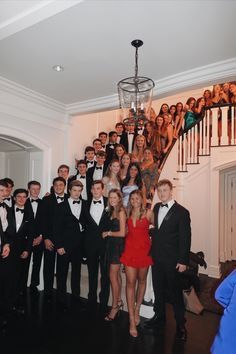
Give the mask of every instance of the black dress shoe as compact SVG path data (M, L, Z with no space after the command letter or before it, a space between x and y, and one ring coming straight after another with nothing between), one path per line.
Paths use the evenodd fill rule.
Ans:
M185 327L186 326L177 326L176 331L176 337L182 341L186 341L187 339L187 331Z
M155 328L159 327L164 326L165 322L165 318L163 317L161 317L156 314L151 318L151 319L146 321L144 324L144 328L149 329Z
M35 286L30 286L30 294L34 296L38 296L39 295L39 291L37 287Z
M14 314L18 317L23 317L25 314L25 308L21 306L15 306L12 308L13 314Z

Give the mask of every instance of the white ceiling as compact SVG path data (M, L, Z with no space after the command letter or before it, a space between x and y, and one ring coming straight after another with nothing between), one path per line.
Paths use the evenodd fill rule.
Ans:
M116 84L122 78L133 75L134 69L134 49L129 45L133 39L140 38L145 42L140 51L139 71L141 75L150 76L153 80L158 80L192 69L236 57L235 39L236 35L235 19L236 9L236 1L161 1L157 0L149 1L99 1L86 0L82 1L0 1L0 43L0 76L6 78L66 104L83 101L116 93ZM64 72L57 73L51 69L54 64L60 64L64 66ZM14 28L6 32L6 23L14 23ZM43 4L44 15L40 14L38 6ZM59 10L55 7L59 2L61 6ZM51 10L49 18L46 9ZM19 18L21 25L16 27ZM34 21L29 21L34 15ZM25 19L25 26L21 26ZM54 6L54 14L51 7Z

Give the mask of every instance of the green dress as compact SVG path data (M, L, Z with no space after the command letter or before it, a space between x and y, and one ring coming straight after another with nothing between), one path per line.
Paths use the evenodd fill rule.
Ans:
M185 114L184 119L185 121L184 130L188 129L196 120L196 116L194 112L190 111L187 111Z

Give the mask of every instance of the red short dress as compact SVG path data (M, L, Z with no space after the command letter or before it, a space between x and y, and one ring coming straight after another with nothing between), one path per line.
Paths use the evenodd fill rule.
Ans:
M120 259L121 263L127 266L138 268L144 268L149 266L153 264L151 256L149 255L150 251L151 243L148 231L149 231L149 227L150 223L146 217L144 217L136 221L136 226L134 226L131 217L127 221L128 229L128 233L125 240L125 247Z

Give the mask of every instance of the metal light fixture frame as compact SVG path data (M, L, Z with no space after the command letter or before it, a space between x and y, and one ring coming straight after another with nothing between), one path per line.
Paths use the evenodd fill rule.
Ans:
M147 77L142 76L138 76L138 50L143 44L143 40L136 39L131 42L131 44L135 49L135 75L132 77L128 77L119 81L117 85L120 104L120 109L124 109L129 110L129 116L123 119L124 123L134 122L138 126L141 120L145 122L149 119L146 117L145 106L145 100L144 98L146 94L149 100L149 105L151 105L153 88L156 86L153 80ZM126 96L126 101L124 100Z

